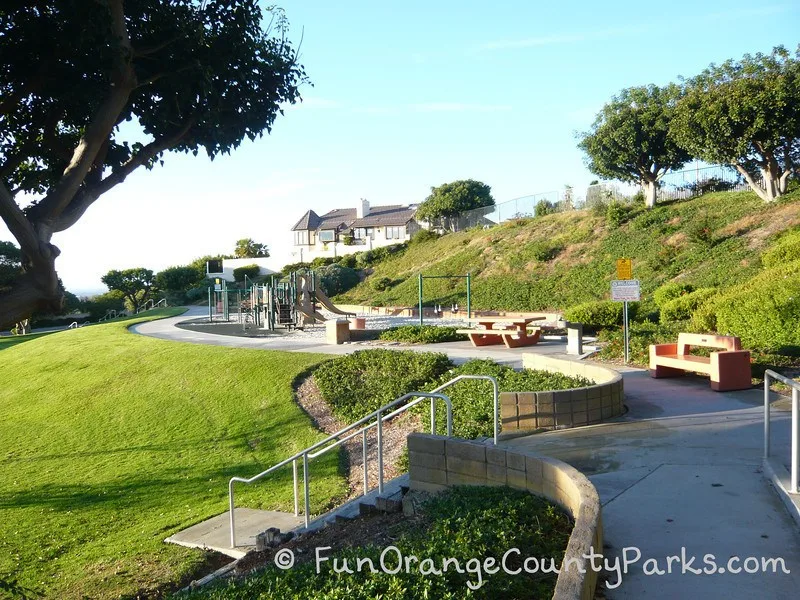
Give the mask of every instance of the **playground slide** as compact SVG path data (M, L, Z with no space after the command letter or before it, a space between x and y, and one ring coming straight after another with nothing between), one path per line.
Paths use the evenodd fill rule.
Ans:
M297 310L300 314L304 316L309 322L313 321L322 322L326 321L326 318L318 312L313 311L307 306L303 306L298 303Z
M343 311L336 307L322 290L318 287L315 292L317 300L321 303L323 307L330 312L336 314L348 316L355 316L355 313Z

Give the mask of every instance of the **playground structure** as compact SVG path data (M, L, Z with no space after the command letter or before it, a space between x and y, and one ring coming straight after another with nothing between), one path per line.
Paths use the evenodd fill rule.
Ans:
M273 277L265 284L254 284L248 288L245 281L245 290L237 289L229 290L225 281L218 279L213 287L209 287L209 322L214 322L214 318L226 322L232 321L232 312L244 331L248 326L273 331L279 327L301 329L308 325L326 322L326 317L318 311L320 307L332 313L345 316L355 316L355 314L339 310L331 301L318 284L318 279L314 271L308 273L294 272L285 278L279 280Z

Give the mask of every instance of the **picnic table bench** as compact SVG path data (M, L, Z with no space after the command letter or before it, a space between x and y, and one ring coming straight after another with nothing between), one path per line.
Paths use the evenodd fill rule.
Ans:
M538 343L541 333L541 328L533 328L529 334L528 329L529 323L539 320L544 320L546 317L480 317L468 320L469 323L474 323L479 327L472 329L465 329L457 330L457 333L467 334L473 346L481 346L494 345L502 343L509 348L528 346Z
M741 349L740 338L733 336L722 336L699 334L679 333L677 343L650 345L649 350L650 358L649 367L651 377L657 378L677 376L689 372L709 374L711 387L714 391L727 391L747 389L752 386L751 375L750 351ZM692 347L704 347L721 349L707 356L695 356L690 353Z

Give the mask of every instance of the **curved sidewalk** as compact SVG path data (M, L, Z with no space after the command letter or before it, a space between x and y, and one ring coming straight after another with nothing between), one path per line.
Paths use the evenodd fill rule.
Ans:
M621 576L621 586L609 589L601 582L599 588L610 600L648 598L668 599L723 598L730 600L761 598L794 600L800 596L800 531L762 472L763 434L763 392L759 389L721 393L711 391L704 377L653 380L640 369L623 369L627 414L614 422L568 430L539 433L504 442L506 446L523 448L566 461L588 475L601 495L607 557L613 571L607 576L611 586L617 583L614 558L642 556ZM133 328L137 333L176 341L299 352L347 353L366 347L359 345L330 346L318 340L294 341L284 338L248 338L217 335L175 328L176 323L204 314L192 309L183 316L144 323ZM508 350L477 349L464 342L412 347L416 350L443 351L456 361L475 357L492 358L518 367L523 352L563 353L564 343L540 344L531 348ZM775 409L772 419L773 453L788 462L790 442L790 413ZM731 573L727 567L753 567L748 558L782 558L788 572ZM714 574L710 563L703 560L713 554ZM734 556L739 562L727 563Z
M335 345L327 344L323 338L295 337L291 335L279 335L268 337L248 337L216 334L204 331L190 330L177 327L178 323L203 317L208 315L207 309L200 307L191 307L183 315L141 323L130 328L135 333L167 340L201 344L292 352L307 352L329 354L345 354L378 346L360 343ZM565 342L544 340L535 346L511 349L502 346L475 348L468 342L453 342L428 345L398 346L379 346L424 352L445 352L456 364L473 358L489 358L501 363L516 367L522 367L522 353L533 351L546 354L555 354L565 358L571 358L564 353Z

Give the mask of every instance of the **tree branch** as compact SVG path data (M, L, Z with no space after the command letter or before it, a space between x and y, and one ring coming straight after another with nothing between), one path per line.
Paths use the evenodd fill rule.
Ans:
M128 100L131 91L135 86L135 74L131 63L132 51L126 26L122 0L108 0L111 17L112 31L118 42L117 54L111 79L110 92L104 101L100 105L73 153L72 157L60 180L42 201L36 206L36 214L39 220L48 221L55 221L68 206L94 163L97 154L109 136Z
M63 231L71 227L100 196L122 182L135 170L164 151L175 146L189 131L194 124L196 118L194 114L180 129L171 135L162 137L152 142L144 147L116 170L98 183L87 187L73 199L55 223L53 227L54 232Z
M769 199L765 191L756 182L753 178L751 174L742 166L735 162L730 163L735 167L738 172L744 177L750 186L753 191L763 200L768 201Z
M177 35L160 43L149 46L145 46L133 49L133 53L134 57L144 57L157 52L163 49L177 41L183 38Z
M27 256L38 254L39 250L39 238L33 226L19 207L8 189L4 183L0 182L0 215L5 223L9 230L19 243L22 250Z

